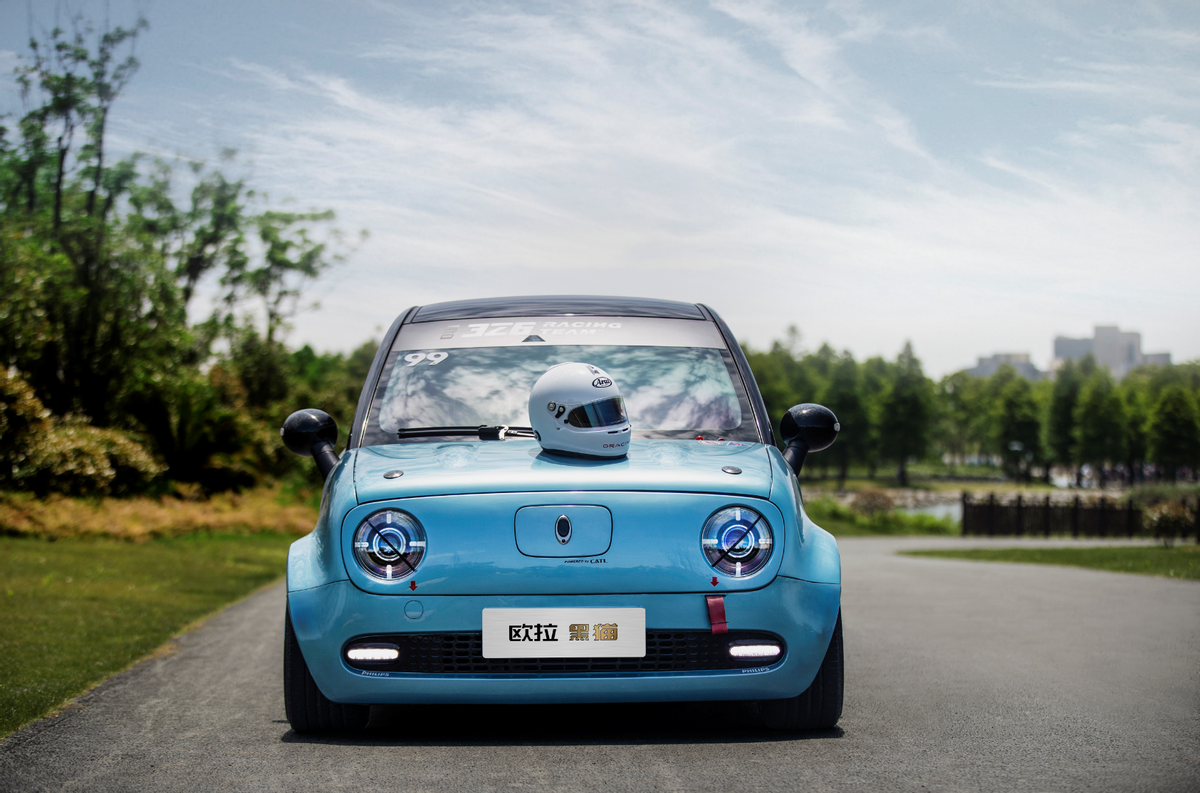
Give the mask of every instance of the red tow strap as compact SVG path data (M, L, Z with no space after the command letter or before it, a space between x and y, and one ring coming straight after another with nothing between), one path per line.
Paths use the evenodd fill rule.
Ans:
M728 632L724 602L724 596L716 595L707 595L706 599L712 634L722 634Z

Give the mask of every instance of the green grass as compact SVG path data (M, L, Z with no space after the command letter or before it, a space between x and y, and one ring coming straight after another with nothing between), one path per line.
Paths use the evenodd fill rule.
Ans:
M870 516L862 515L828 496L806 499L804 503L805 513L819 526L838 537L892 535L931 535L944 536L961 534L960 527L954 521L921 514L908 514L898 511L880 512Z
M1110 546L1083 548L1023 548L904 551L905 555L972 560L1057 565L1194 580L1200 580L1200 545L1189 544L1166 547L1161 545L1129 547Z
M276 535L199 535L159 539L138 544L110 539L72 539L0 538L0 737L43 715L154 650L191 623L283 575L288 546L296 537Z

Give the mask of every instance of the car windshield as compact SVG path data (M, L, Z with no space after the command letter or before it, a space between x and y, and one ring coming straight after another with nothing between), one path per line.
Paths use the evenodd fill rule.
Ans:
M550 328L517 326L517 332L487 338L441 332L434 340L426 327L406 339L429 344L408 347L403 329L384 365L364 435L363 445L426 441L430 438L398 438L397 431L406 428L488 425L529 426L528 401L531 387L546 370L556 364L574 361L589 363L606 371L620 388L635 437L688 438L703 437L756 442L758 438L744 389L730 354L723 344L715 346L710 334L692 339L698 345L687 345L687 334L662 333L642 328L635 340L659 344L624 344L632 333L615 331L588 336L583 343L558 343ZM707 323L682 321L694 328ZM561 341L577 341L569 335Z

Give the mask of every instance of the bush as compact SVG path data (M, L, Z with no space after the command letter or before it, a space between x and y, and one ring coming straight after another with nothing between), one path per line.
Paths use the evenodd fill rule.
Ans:
M1168 502L1200 497L1200 485L1196 484L1153 483L1134 487L1130 492L1128 498L1132 504L1145 508Z
M138 493L164 471L164 467L139 443L117 430L97 428L80 419L55 419L36 397L27 382L14 370L0 371L0 482L9 487L30 490L42 495L52 492L81 496Z
M1182 501L1172 501L1156 504L1146 509L1144 526L1154 537L1162 539L1168 546L1175 537L1186 537L1195 532L1196 518L1194 512Z
M851 508L859 514L871 517L879 513L891 512L895 508L895 504L891 497L881 490L873 488L864 488L855 494L851 502Z
M52 492L81 496L136 493L144 491L151 481L165 470L144 447L116 430L97 428L78 420L67 420L53 423L30 444L15 484L41 494Z

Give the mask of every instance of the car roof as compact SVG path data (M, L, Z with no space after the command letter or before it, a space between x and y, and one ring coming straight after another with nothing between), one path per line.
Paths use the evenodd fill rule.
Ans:
M517 296L451 301L426 305L418 308L408 322L426 322L498 317L556 316L614 316L666 318L704 320L708 318L698 305L682 302L647 298L602 296Z

